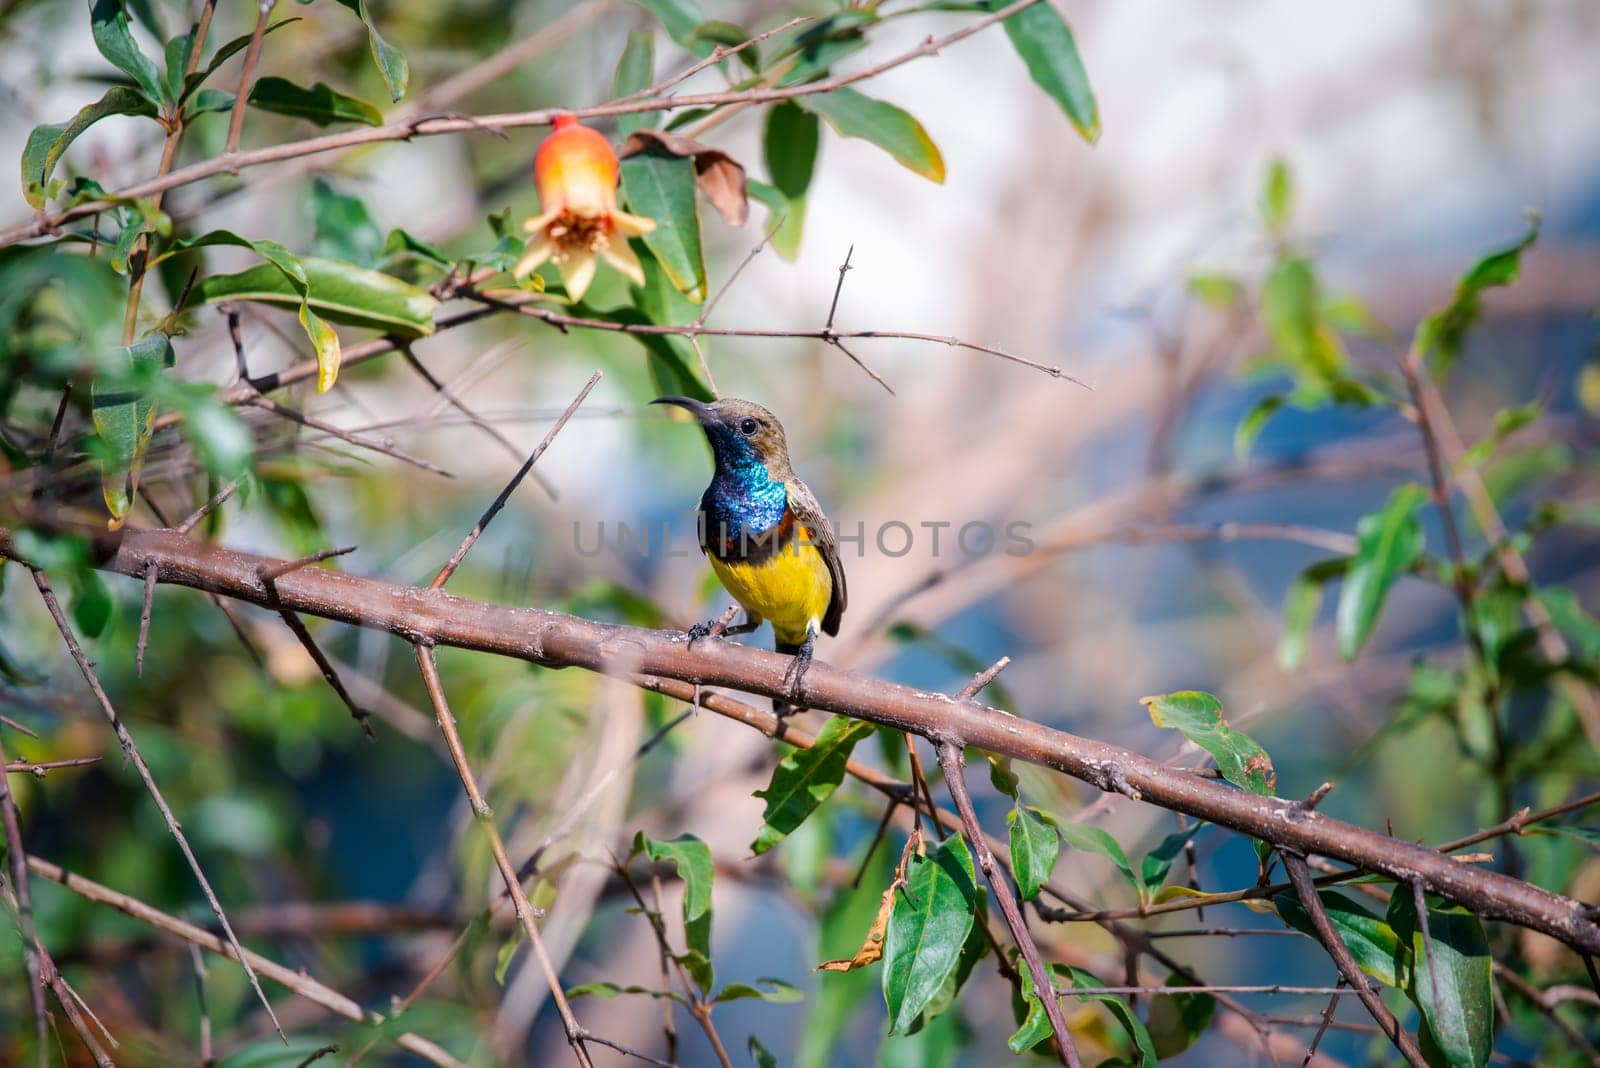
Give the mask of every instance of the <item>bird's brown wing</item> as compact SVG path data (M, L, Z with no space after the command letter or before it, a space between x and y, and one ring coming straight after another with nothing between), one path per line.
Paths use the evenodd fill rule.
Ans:
M810 489L798 478L792 477L786 481L788 505L796 520L810 532L809 539L821 554L828 568L832 582L831 598L822 622L823 631L830 636L837 635L841 618L847 604L847 593L844 571L839 556L834 529Z

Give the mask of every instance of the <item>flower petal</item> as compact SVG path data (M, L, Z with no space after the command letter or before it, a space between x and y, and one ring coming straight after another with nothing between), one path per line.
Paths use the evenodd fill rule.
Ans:
M530 234L545 230L562 212L562 208L558 205L553 205L541 214L527 219L523 222L523 229L525 233Z
M529 240L525 252L513 269L513 276L519 280L530 275L542 264L549 260L553 252L553 246L546 236L541 233Z
M626 277L636 286L643 287L645 282L642 266L636 254L625 241L617 240L609 243L600 254L610 265Z
M612 212L611 218L615 232L627 236L641 236L656 230L657 224L655 220L647 217L637 216L618 210Z
M581 299L592 281L596 272L597 262L594 254L586 250L574 250L560 266L563 279L570 300L575 302Z

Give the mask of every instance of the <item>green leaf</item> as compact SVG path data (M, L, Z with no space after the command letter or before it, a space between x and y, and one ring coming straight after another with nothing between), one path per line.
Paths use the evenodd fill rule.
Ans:
M1191 985L1175 974L1168 977L1165 985L1175 988L1174 993L1155 996L1151 999L1147 1015L1147 1024L1156 1056L1161 1059L1174 1057L1188 1049L1208 1030L1216 1010L1216 1000L1210 993L1180 993L1182 987Z
M1054 100L1086 141L1094 143L1100 134L1100 119L1095 98L1070 28L1052 3L1047 0L1030 6L1003 20L1002 24L1013 46L1024 62L1032 80ZM1002 0L991 0L987 6L994 8L1002 7Z
M804 221L806 197L815 168L820 138L820 122L817 116L790 102L781 102L769 108L763 132L764 157L777 203L768 201L775 214L783 218L772 238L773 249L786 259L793 259L797 254Z
M1471 1068L1487 1066L1493 1043L1493 1005L1490 950L1480 919L1465 908L1429 895L1425 902L1427 935L1423 931L1409 887L1401 886L1390 898L1388 919L1399 942L1397 969L1426 1023L1427 1036L1446 1064ZM1425 950L1430 943L1434 951L1431 962Z
M1543 402L1535 400L1526 404L1502 409L1496 413L1491 433L1468 449L1456 463L1455 470L1459 472L1467 468L1480 466L1491 458L1500 445L1515 432L1536 422L1544 412Z
M1251 737L1231 728L1221 716L1222 705L1215 696L1199 691L1181 691L1175 693L1141 698L1156 726L1176 729L1214 758L1224 779L1255 794L1270 796L1275 786L1275 773L1269 756Z
M672 862L685 884L683 903L685 939L689 952L684 963L703 993L709 993L714 978L710 962L711 896L714 867L709 847L697 837L685 834L668 841L653 840L639 831L634 840L632 854L644 853L654 862Z
M1347 896L1333 891L1318 891L1318 895L1331 922L1360 968L1367 974L1388 986L1397 986L1396 955L1400 943L1395 931L1390 924ZM1316 939L1316 931L1302 902L1292 892L1273 896L1272 901L1285 925Z
M700 27L707 21L704 12L695 0L638 0L641 6L648 10L657 17L670 37L677 43L693 54L703 58L711 54L716 45L715 41L699 36Z
M859 849L851 866L863 872L858 886L844 885L822 912L817 930L815 956L818 960L851 960L870 937L882 900L882 892L892 882L894 857L890 848L874 848L871 858L863 858ZM818 980L818 989L811 1001L794 1060L798 1068L824 1068L829 1064L845 1027L863 1010L873 977L868 966L846 971L823 971ZM880 941L886 934L886 930L878 933Z
M502 944L496 955L496 964L493 974L494 980L497 985L504 986L507 972L514 957L524 937L520 924L512 930L510 935Z
M375 268L385 247L385 236L372 219L361 198L340 192L321 177L312 181L309 207L314 229L312 249L316 257ZM389 236L392 243L402 231L393 231Z
M1249 409L1236 428L1233 443L1236 456L1241 461L1247 458L1261 432L1271 417L1288 403L1288 397L1282 394L1272 394L1262 398Z
M1428 497L1423 487L1407 483L1396 488L1383 508L1362 518L1357 525L1358 544L1341 591L1335 619L1340 655L1347 660L1353 659L1367 640L1378 619L1389 591L1397 577L1420 559L1425 547L1425 538L1417 513Z
M205 68L188 75L185 79L181 98L186 98L192 94L213 74L234 55L248 47L253 35L253 31L235 37L217 49ZM290 17L273 22L266 28L263 37L271 34L287 25L300 21L299 17Z
M115 527L120 527L130 508L138 485L140 468L153 431L157 407L153 389L157 375L175 360L169 337L156 331L119 350L112 359L113 373L97 375L92 385L92 418L96 433L108 450L101 458L103 496Z
M112 86L98 101L82 108L68 123L37 126L29 135L21 159L21 183L24 197L33 208L42 208L59 188L52 188L51 177L61 156L74 140L102 118L113 115L134 115L153 118L157 115L157 108L142 94L126 86Z
M1034 809L1027 806L1017 805L1012 808L1006 818L1012 867L1022 898L1029 901L1038 894L1041 886L1049 877L1059 854L1059 835L1055 828Z
M1055 820L1055 825L1062 840L1071 848L1100 855L1109 859L1133 887L1143 902L1145 895L1145 888L1141 878L1131 864L1125 852L1115 838L1101 828L1089 824Z
M378 31L371 16L366 0L338 0L341 4L353 11L367 27L370 47L377 67L390 93L392 102L398 102L404 97L409 77L409 68L404 56L384 39Z
M1147 889L1158 890L1164 883L1174 863L1185 847L1207 824L1197 822L1181 830L1169 834L1144 857L1140 870L1141 880Z
M758 1068L779 1068L777 1059L753 1034L748 1036L747 1049Z
M654 48L654 34L647 31L630 31L626 44L615 73L613 85L613 99L621 99L643 91L652 84L655 63ZM637 129L655 127L658 115L652 111L618 115L616 119L618 135L624 139Z
M1285 231L1292 210L1293 194L1292 174L1285 160L1276 157L1268 165L1262 193L1261 208L1263 220L1271 234L1280 235Z
M761 831L750 846L754 855L766 852L799 826L842 782L849 757L858 742L872 733L874 728L871 723L833 715L819 731L811 748L792 750L779 762L766 789L757 791L753 795L766 800Z
M381 113L371 104L339 92L322 82L318 82L308 89L280 77L266 76L257 80L249 96L249 104L264 111L308 120L321 127L344 121L376 126L383 122Z
M1106 994L1090 994L1080 998L1102 1003L1116 1016L1126 1031L1138 1056L1135 1062L1140 1068L1157 1068L1158 1060L1150 1034L1137 1015L1123 998ZM1070 987L1089 988L1106 985L1097 977L1084 969L1054 964L1053 969L1058 975L1064 975L1070 978Z
M1278 647L1278 659L1285 670L1295 670L1303 661L1309 631L1319 612L1326 584L1333 579L1341 578L1348 572L1349 560L1345 558L1334 558L1313 563L1300 572L1286 592L1283 612L1284 618L1284 631Z
M105 584L97 572L86 568L77 573L72 580L74 590L70 609L75 627L86 639L95 639L103 634L113 614L114 602Z
M1187 277L1187 290L1194 296L1208 305L1224 310L1234 308L1244 296L1244 286L1235 276L1216 271L1195 271Z
M1028 1009L1023 1023L1008 1040L1008 1046L1015 1053L1020 1054L1044 1041L1051 1033L1051 1026L1037 992L1030 969L1019 966L1022 1000ZM1153 1039L1143 1023L1123 998L1105 994L1093 994L1080 997L1105 1004L1122 1025L1131 1040L1137 1059L1133 1062L1141 1068L1156 1068L1158 1062ZM1092 988L1106 985L1090 972L1074 967L1054 963L1049 968L1056 977L1068 979L1071 987Z
M756 980L756 985L736 983L728 984L711 999L714 1004L744 999L757 999L769 1002L782 1004L799 1002L805 998L803 992L785 981L772 977L761 977ZM771 989L760 989L761 985Z
M936 995L960 962L961 952L974 923L977 893L971 856L963 839L958 835L945 840L930 856L913 855L907 865L906 884L895 898L886 939L882 985L892 1033L906 1031Z
M432 316L438 302L425 291L390 276L345 263L308 257L299 259L307 284L307 301L316 312L332 322L378 330L404 338L420 337L433 333ZM301 302L294 285L272 265L261 265L239 273L209 276L196 283L186 306L230 300L246 300L297 309Z
M799 106L821 117L841 136L865 139L885 150L907 168L937 183L943 183L945 176L945 165L939 150L920 123L901 108L866 96L852 89L842 88L828 93L797 98Z
M125 3L121 0L90 0L89 6L93 39L102 56L133 80L151 103L170 102L167 86L156 66L141 50L133 36Z
M184 110L187 118L192 119L204 114L226 112L231 111L235 103L234 95L220 90L202 89L189 100Z
M1412 345L1440 372L1446 372L1458 357L1466 334L1481 316L1481 296L1485 289L1512 284L1519 277L1522 254L1536 242L1540 227L1540 218L1530 213L1528 229L1521 238L1482 257L1458 282L1452 302L1445 308L1429 316L1419 326Z
M697 303L706 297L706 271L698 201L696 195L696 171L693 159L673 155L660 146L652 143L643 150L622 160L620 165L622 186L630 211L656 220L656 228L641 239L658 260L675 287Z

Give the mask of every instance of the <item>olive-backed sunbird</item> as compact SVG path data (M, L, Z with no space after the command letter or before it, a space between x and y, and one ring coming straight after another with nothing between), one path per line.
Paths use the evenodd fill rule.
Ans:
M708 440L716 469L699 505L699 541L717 577L746 613L745 623L721 631L725 634L748 633L767 621L773 625L776 651L796 657L786 677L796 699L819 632L836 636L848 598L834 530L812 492L791 468L783 426L769 410L745 399L725 398L710 404L682 396L667 396L652 402L683 407L697 418ZM690 631L692 639L712 633L712 628L702 623ZM774 704L782 712L788 710L781 701Z

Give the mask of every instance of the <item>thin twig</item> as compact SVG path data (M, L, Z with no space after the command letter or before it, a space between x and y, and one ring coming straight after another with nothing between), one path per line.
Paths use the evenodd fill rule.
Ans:
M1317 891L1303 856L1280 847L1279 851L1296 893L1309 916L1314 930L1342 975L1370 1012L1379 1028L1391 1041L1412 1068L1427 1068L1427 1062L1411 1037L1402 1027L1378 995L1369 988L1365 977L1331 921Z
M3 827L8 856L8 865L16 899L24 960L36 1030L37 1055L40 1068L49 1068L48 1030L45 992L25 860L26 856L17 809L9 788L9 775L0 774L0 823ZM9 771L3 741L0 739L0 766Z
M202 1068L208 1068L215 1063L212 1041L212 1025L208 1008L205 985L208 974L200 948L195 942L188 942L188 947L191 958L191 965L195 983L197 1007L199 1015L199 1038L200 1056Z
M231 946L244 968L255 993L280 1037L287 1044L287 1038L229 922L220 902L199 864L180 825L167 803L125 723L121 720L78 642L43 571L33 571L35 584L70 654L93 693L101 710L113 727L123 751L135 768L157 807L170 833L177 843Z
M243 484L244 475L229 482L178 525L176 529L181 533L187 534L211 512L228 500Z
M513 903L514 912L526 935L547 982L575 1057L581 1068L592 1068L592 1061L585 1045L584 1030L578 1022L565 995L558 976L545 948L536 920L535 911L527 899L516 872L511 864L502 839L494 823L491 809L482 794L470 766L445 695L431 646L419 643L415 649L424 684L434 705L438 721L477 822L483 829L495 861Z
M1319 1046L1331 1023L1339 1005L1339 1000L1342 990L1335 990L1330 996L1329 1001L1322 1015L1322 1022L1311 1039L1304 1057L1301 1062L1300 1068L1307 1068L1315 1058ZM1341 977L1339 986L1344 986L1344 981Z
M875 77L920 58L936 55L942 50L1020 12L1042 0L1014 0L940 38L928 37L903 53L860 70L802 84L609 103L577 108L557 107L497 115L422 118L351 130L216 157L106 194L105 199L78 204L56 212L39 212L32 220L0 232L0 247L46 234L63 223L103 212L116 204L147 197L211 177L269 163L327 153L363 145L433 136L551 125L558 115L569 114L579 119L736 104L774 103L833 91Z
M444 477L453 478L453 474L445 468L410 454L386 442L354 434L327 422L310 416L258 394L246 402L285 419L330 435L358 448L370 450Z
M363 1010L359 1003L313 978L304 971L289 968L219 937L208 930L173 916L131 896L112 889L37 856L28 856L28 867L35 874L55 882L85 899L114 908L133 918L216 954L240 962L251 975L259 972L302 998L349 1020L374 1025L382 1024L385 1018L380 1014ZM445 1068L459 1068L458 1062L448 1053L427 1039L408 1032L395 1037L396 1045Z
M963 749L960 743L953 741L939 741L937 751L945 781L966 830L966 836L974 851L1033 979L1035 990L1058 1041L1057 1051L1062 1063L1074 1068L1081 1064L1057 997L1051 995L1055 989L1052 975L1045 965L1004 875L996 861L978 819L965 782Z
M224 155L232 157L237 154L247 105L254 82L254 73L259 60L264 38L271 15L276 5L276 0L257 0L257 18L244 59L239 84L231 114Z
M157 579L157 568L153 562L146 569L144 579L143 601L136 645L136 674L142 678L144 662L153 611L153 602Z
M430 583L430 588L441 589L449 579L480 536L507 502L517 487L541 457L603 375L597 369L583 387L509 481L482 515L459 547Z
M98 756L91 756L38 762L23 760L12 761L3 765L6 772L11 774L24 773L32 774L37 778L43 778L48 771L58 769L87 766L99 763L103 759Z

